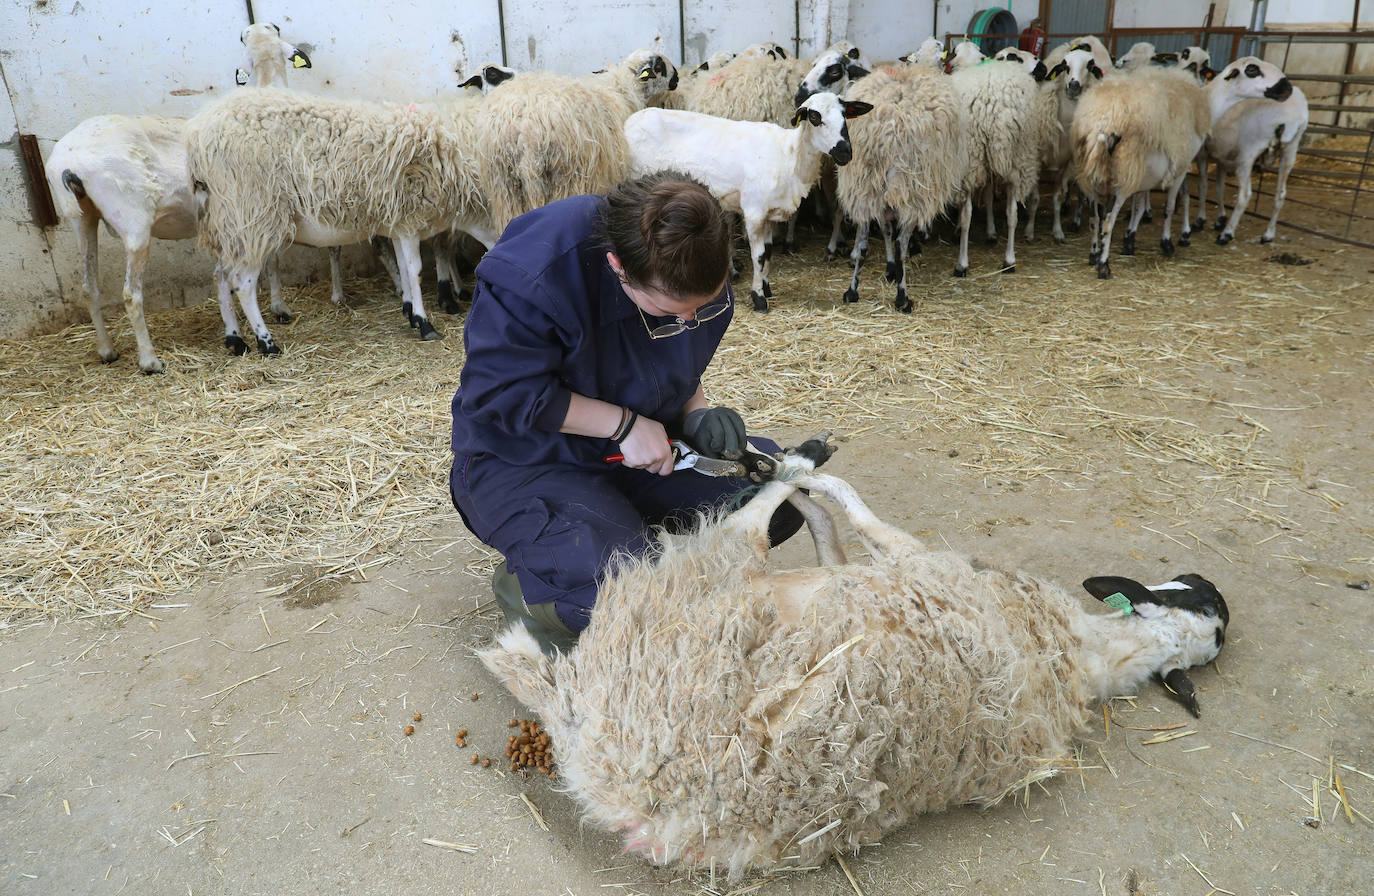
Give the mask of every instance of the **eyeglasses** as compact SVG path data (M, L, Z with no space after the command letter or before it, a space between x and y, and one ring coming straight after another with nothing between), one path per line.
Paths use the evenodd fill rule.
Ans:
M727 281L723 300L716 300L698 309L690 320L677 316L673 322L651 327L643 310L636 304L642 321L650 338L655 340L667 338L678 335L686 331L694 330L702 323L714 319L733 307L733 293L730 285Z

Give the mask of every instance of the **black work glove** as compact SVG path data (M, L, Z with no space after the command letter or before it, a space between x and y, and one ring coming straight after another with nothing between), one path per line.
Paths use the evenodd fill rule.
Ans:
M746 446L745 424L738 412L728 407L712 407L695 409L684 417L682 429L685 440L706 457L736 460L743 456Z

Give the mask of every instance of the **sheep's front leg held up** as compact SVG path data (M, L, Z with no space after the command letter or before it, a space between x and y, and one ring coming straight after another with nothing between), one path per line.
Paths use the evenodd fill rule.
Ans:
M834 502L843 510L868 551L876 558L891 556L903 551L924 551L924 546L916 537L877 518L848 483L828 474L812 472L795 477L791 482L799 488L805 488Z

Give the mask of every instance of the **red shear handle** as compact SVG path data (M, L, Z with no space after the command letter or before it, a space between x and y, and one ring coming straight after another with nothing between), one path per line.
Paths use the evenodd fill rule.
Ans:
M624 457L623 453L609 455L604 457L603 460L606 463L619 463L624 461Z

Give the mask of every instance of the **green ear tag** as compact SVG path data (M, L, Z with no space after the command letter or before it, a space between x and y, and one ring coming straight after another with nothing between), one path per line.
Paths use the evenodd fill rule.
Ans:
M1133 612L1133 608L1129 600L1122 593L1117 592L1103 599L1103 603L1115 609L1122 611L1123 615L1128 615Z

